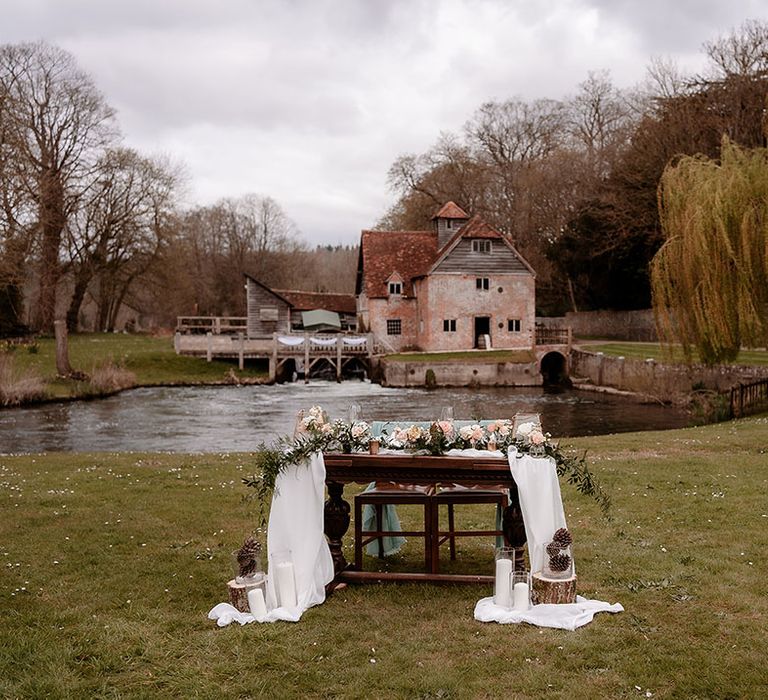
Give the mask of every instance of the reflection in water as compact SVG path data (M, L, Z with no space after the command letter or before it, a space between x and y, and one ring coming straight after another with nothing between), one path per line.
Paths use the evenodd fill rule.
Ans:
M587 392L546 390L538 388L447 388L432 390L417 388L387 388L365 382L347 381L340 384L320 382L265 386L223 387L168 387L135 389L107 399L0 411L0 452L87 451L140 451L207 452L251 451L261 442L292 431L297 411L317 403L324 407L332 418L345 417L350 403L361 404L363 419L425 420L438 417L443 406L453 405L455 419L511 417L518 412L539 412L545 429L558 437L680 427L690 424L687 414L657 405L641 405L620 397Z

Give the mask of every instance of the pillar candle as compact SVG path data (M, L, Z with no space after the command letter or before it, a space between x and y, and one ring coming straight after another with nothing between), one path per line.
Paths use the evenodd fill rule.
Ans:
M249 590L247 595L250 611L257 619L264 618L267 614L267 610L263 592L261 588L256 587Z
M498 559L496 562L495 585L495 596L494 601L497 606L508 608L512 606L512 599L510 587L510 576L512 568L512 561L509 559Z
M519 611L527 611L529 608L529 589L528 584L520 582L514 584L513 597L514 602L513 605L514 610Z
M278 563L275 568L276 572L275 582L280 606L285 607L293 608L297 606L297 598L293 563L286 561Z

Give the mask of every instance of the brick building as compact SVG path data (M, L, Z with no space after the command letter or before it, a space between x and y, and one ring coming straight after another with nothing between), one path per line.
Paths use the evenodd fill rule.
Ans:
M535 334L535 272L506 236L475 215L471 218L453 202L447 202L433 218L433 229L428 231L362 231L356 288L358 317L362 326L392 350L417 349L428 351L447 351L491 347L495 349L529 349L533 347Z

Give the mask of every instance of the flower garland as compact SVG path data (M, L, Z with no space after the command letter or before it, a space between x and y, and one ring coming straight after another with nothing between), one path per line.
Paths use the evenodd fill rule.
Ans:
M404 427L396 425L390 434L385 431L380 438L373 438L369 424L363 421L347 422L340 420L330 421L321 406L312 406L307 413L300 412L293 437L283 436L270 445L260 444L256 456L256 474L242 479L246 486L255 488L261 504L261 525L266 523L265 507L269 496L274 489L277 477L287 467L305 462L316 452L344 452L368 451L371 441L379 441L385 448L439 456L450 450L480 449L506 452L513 447L518 454L552 458L555 462L558 476L563 477L581 493L592 497L598 502L605 517L609 516L610 498L590 471L586 462L586 453L581 455L567 454L534 422L523 423L516 428L511 420L496 420L485 426L474 424L457 428L452 421L434 421L427 427L414 424Z

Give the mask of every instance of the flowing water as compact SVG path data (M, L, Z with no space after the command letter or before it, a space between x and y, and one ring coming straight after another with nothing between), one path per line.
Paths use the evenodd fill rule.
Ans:
M437 418L443 406L453 406L455 419L512 417L516 412L540 412L544 429L559 437L681 427L692 424L687 414L669 407L639 404L624 397L568 390L552 391L539 388L446 388L431 390L416 388L388 388L360 381L301 383L264 386L190 387L139 388L102 400L47 404L36 407L0 410L0 454L60 451L125 451L214 452L253 451L259 443L292 431L298 409L321 404L332 418L344 417L350 403L360 404L365 420L427 420Z

